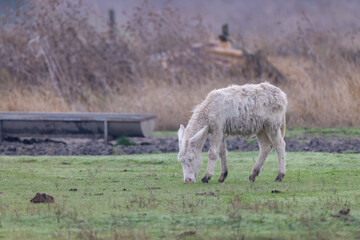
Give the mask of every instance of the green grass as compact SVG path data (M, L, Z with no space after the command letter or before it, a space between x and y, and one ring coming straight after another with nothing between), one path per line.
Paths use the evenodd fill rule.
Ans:
M360 154L287 153L287 174L283 183L274 183L277 172L277 162L275 153L271 153L255 183L249 183L247 179L253 164L257 156L257 152L230 152L228 156L229 160L229 175L225 183L221 184L216 181L219 174L219 161L217 164L214 178L207 184L200 183L201 175L195 184L183 184L181 164L176 160L176 154L162 154L129 156L83 157L54 157L50 156L34 157L23 156L17 157L0 156L0 239L156 239L160 238L171 239L360 239ZM46 193L55 197L55 204L33 204L29 201L37 192ZM345 216L338 218L330 216L347 207L351 208L350 217ZM213 192L216 196L196 195L203 192ZM282 191L279 195L271 193L272 189ZM201 173L205 170L206 162Z
M158 137L176 137L177 135L177 131L154 131L153 134L153 136Z
M360 128L351 127L343 128L308 128L297 127L293 128L287 128L286 131L286 137L291 138L297 138L312 137L312 138L316 137L320 138L325 137L330 137L353 138L360 138ZM162 137L177 136L177 132L175 131L156 131L152 134L157 137Z
M330 137L351 138L360 138L360 128L350 128L352 127L344 128L303 128L297 127L295 128L288 128L286 131L286 137L291 138L295 138L312 137L312 138L316 137L320 138L325 137Z
M137 144L133 142L129 139L129 138L125 136L122 136L116 139L116 145L129 146L134 146Z

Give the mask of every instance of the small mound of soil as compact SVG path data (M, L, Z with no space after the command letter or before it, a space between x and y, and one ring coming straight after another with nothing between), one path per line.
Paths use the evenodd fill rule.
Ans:
M215 196L215 193L213 192L206 192L202 193L197 193L194 195L200 195L211 196Z
M181 234L177 236L181 238L182 237L191 236L196 234L196 231L187 231L189 232L184 232Z
M331 217L338 218L344 221L351 222L355 221L355 219L349 214L350 212L350 208L346 208L348 209L343 209L338 212L338 213L330 215L333 216Z
M32 203L54 203L55 201L54 202L54 197L51 196L44 193L36 193L36 196L29 201Z
M345 215L349 215L350 209L351 208L346 208L348 209L343 209L338 212L339 213L333 214L331 215L334 217L340 217Z

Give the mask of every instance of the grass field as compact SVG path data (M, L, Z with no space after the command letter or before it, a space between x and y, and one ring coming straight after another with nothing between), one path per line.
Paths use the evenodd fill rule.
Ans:
M166 154L94 157L54 157L50 156L34 157L23 156L19 157L0 156L0 239L156 239L160 238L173 239L360 239L360 154L296 153L287 153L288 172L283 183L274 183L277 172L276 154L272 152L255 184L247 181L252 166L257 156L257 152L230 152L228 156L230 173L225 183L221 184L216 181L219 174L219 163L217 163L215 177L207 184L202 184L199 178L195 184L183 184L181 164L176 160L176 154ZM29 201L38 192L50 194L56 199L54 204L34 204ZM350 208L350 214L338 217L331 216L346 208ZM270 193L277 189L282 193ZM205 170L206 163L201 173Z

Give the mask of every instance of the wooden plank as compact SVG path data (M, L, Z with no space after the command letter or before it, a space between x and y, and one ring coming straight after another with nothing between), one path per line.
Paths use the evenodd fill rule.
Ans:
M219 47L216 47L209 49L209 52L220 55L226 57L230 57L239 58L244 56L243 51L236 49L228 49Z

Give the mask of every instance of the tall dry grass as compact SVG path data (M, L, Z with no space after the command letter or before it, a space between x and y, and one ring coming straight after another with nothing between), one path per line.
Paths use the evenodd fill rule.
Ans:
M211 37L208 29L200 18L184 19L179 11L168 5L160 9L156 9L146 2L127 14L129 19L126 25L111 29L107 27L97 28L88 21L98 13L76 1L60 0L39 1L33 0L31 5L27 6L17 14L10 14L6 20L7 24L0 24L0 111L89 111L94 112L153 113L158 114L157 129L176 129L180 123L186 123L194 106L200 102L210 90L233 84L243 84L249 82L259 82L265 79L250 79L243 75L240 66L219 66L212 61L211 56L199 55L189 50L193 43L208 41ZM276 42L270 41L261 36L255 36L257 48L251 50L261 50L268 58L286 77L287 81L279 86L289 95L288 126L360 126L360 72L359 68L360 52L356 50L356 44L343 41L344 35L332 32L318 32L308 23L305 17L296 34L290 34ZM166 56L169 68L163 68L161 60ZM357 32L350 32L352 38L358 38ZM107 26L107 20L103 18L101 26Z

